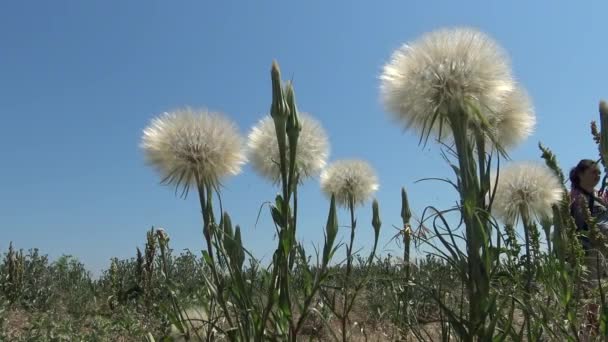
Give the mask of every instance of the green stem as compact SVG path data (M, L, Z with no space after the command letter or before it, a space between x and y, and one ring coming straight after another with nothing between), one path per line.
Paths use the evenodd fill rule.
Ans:
M526 253L526 280L524 292L524 302L526 306L524 313L525 319L524 324L526 324L528 341L532 341L532 337L530 315L529 310L530 306L531 290L531 285L533 273L531 257L530 243L531 245L530 236L530 220L526 210L522 207L520 210L523 223L524 223L525 249Z
M279 247L280 252L278 260L279 264L279 273L278 273L280 297L278 304L288 308L288 318L290 329L293 325L293 320L291 316L291 304L289 284L289 274L291 259L291 252L293 249L293 242L294 233L291 227L291 221L289 204L291 191L291 177L290 172L292 161L288 163L286 142L284 129L282 135L283 145L281 151L281 144L279 144L280 150L280 163L282 182L283 198L281 211L283 215L283 219L279 241ZM284 239L288 239L288 250L286 251L284 247ZM276 134L279 134L278 129ZM290 150L290 155L292 154Z
M356 223L354 213L354 199L349 195L349 207L351 222L351 228L350 241L347 247L347 259L346 272L343 287L343 310L341 319L342 331L342 338L343 342L347 342L347 324L349 312L349 307L348 302L350 279L351 274L352 270L352 251L354 242L355 234Z
M292 248L295 244L296 238L297 212L298 204L297 188L298 180L298 177L297 173L290 181L295 179L292 190L293 192L293 218L291 221L291 245L288 263L288 270L289 272L293 271L294 266L297 252L296 248ZM300 322L303 320L299 319L297 323L291 317L290 322L290 335L294 342L296 341L297 335L299 328ZM305 315L302 312L301 315Z
M479 171L479 175L481 195L485 196L485 194L489 189L486 188L487 183L485 178L489 178L487 174L485 169L486 165L485 166L486 161L485 150L485 142L484 135L480 132L476 132L475 136L476 138L477 156Z
M463 219L465 226L465 230L468 260L467 265L467 296L469 300L469 339L476 335L479 328L483 329L484 321L482 317L483 301L488 298L487 293L488 284L486 284L482 260L480 253L482 246L480 239L484 227L479 224L475 214L480 207L479 198L479 189L471 147L467 135L467 127L468 123L465 115L461 115L457 112L452 114L450 118L459 165L460 179L460 191Z
M259 327L256 335L255 342L262 342L264 337L264 333L267 321L272 308L274 304L274 291L278 282L278 266L275 260L273 267L267 294L268 301L263 311Z
M410 223L404 223L404 258L406 278L406 289L409 283L411 272L410 262L411 242L411 228L409 224Z
M223 311L229 326L232 327L232 320L226 303L223 297L223 284L220 280L217 270L213 251L212 234L213 235L210 209L211 211L211 198L206 199L205 197L206 191L205 186L201 180L197 178L199 199L203 216L204 227L203 228L209 256L210 260L210 267L215 285L217 288L217 298Z
M409 222L404 222L404 258L405 282L405 286L404 290L402 294L402 300L404 307L406 316L408 311L409 306L410 280L411 276L410 257L411 233L411 228ZM407 324L407 322L402 322Z
M293 243L295 243L296 239L297 218L298 210L298 200L297 185L299 181L299 177L296 173L293 189L292 188L293 194L293 213L292 226L291 230L292 234L291 233ZM290 253L289 260L289 270L292 271L295 263L296 249L292 248Z

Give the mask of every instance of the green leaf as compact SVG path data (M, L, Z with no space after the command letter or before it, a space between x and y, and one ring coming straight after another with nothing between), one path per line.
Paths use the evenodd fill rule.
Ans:
M599 320L600 322L600 328L601 336L607 337L608 335L608 306L604 305L603 305L601 309Z
M274 223L280 227L282 227L284 222L284 219L279 208L278 207L272 206L271 209L271 213Z
M236 244L236 260L239 270L243 268L242 267L244 263L245 255L242 243L241 232L240 226L237 225L234 237L234 240Z
M332 253L333 247L338 230L338 222L337 218L336 209L335 196L332 194L326 227L325 236L326 234L326 239L325 244L323 250L323 265L327 265L330 259Z
M277 195L275 198L275 207L279 209L279 212L283 207L283 199L281 195Z

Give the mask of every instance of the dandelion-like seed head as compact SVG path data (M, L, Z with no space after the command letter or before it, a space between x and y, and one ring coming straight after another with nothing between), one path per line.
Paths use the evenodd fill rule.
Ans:
M206 310L201 307L192 307L181 311L180 315L178 315L181 324L189 330L189 336L184 335L173 323L170 328L170 332L171 340L177 342L193 340L192 336L205 336L208 328L207 322L209 318Z
M511 148L516 146L522 142L532 134L536 123L536 119L533 107L529 98L525 91L518 86L514 91L510 93L501 109L489 119L490 130L499 146L505 149Z
M338 205L345 207L349 207L349 201L352 199L354 205L358 205L362 204L369 199L374 192L379 189L378 179L374 170L367 162L359 160L344 160L335 162L325 169L321 174L321 187L324 193L330 198L333 194Z
M531 220L535 218L538 219L547 218L552 216L552 205L560 201L563 194L563 188L558 178L552 170L543 164L528 162L518 162L511 165L500 170L499 177L492 209L493 214L507 224L514 224L517 219L521 218L522 212Z
M235 124L221 114L207 111L201 111L185 108L166 113L152 120L148 127L144 129L141 143L147 163L156 169L161 174L164 183L173 185L178 189L182 188L182 194L186 195L190 186L207 185L216 187L225 176L238 174L246 160L243 149L243 139L239 134Z
M484 115L488 116L500 109L505 100L514 89L514 83L506 54L493 40L483 33L473 29L460 28L456 29L443 29L429 33L410 44L406 44L393 53L391 60L384 67L381 76L381 97L386 108L406 129L413 128L425 134L432 131L439 139L451 133L444 123L444 116L456 109L466 109L463 111L474 125L478 120L471 112L470 108L474 108Z
M299 175L299 180L302 181L319 173L326 164L329 153L329 142L325 131L319 122L306 113L299 113L299 120L301 124L301 129L298 140L296 150L296 171ZM269 116L265 116L251 131L248 138L248 155L252 166L257 173L275 183L279 182L281 178L280 167L280 159L278 143L273 119ZM289 147L287 143L287 161L289 164Z

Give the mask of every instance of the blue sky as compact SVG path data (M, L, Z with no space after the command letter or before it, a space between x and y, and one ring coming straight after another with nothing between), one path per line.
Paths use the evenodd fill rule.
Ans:
M270 66L273 59L278 60L285 78L294 80L299 109L318 117L331 137L331 159L366 158L377 170L381 185L377 194L383 221L382 248L400 221L400 186L407 187L414 212L419 215L426 205L450 206L457 195L445 184L414 181L427 176L451 176L434 143L422 149L414 132L403 132L391 123L379 100L378 75L394 49L424 33L441 27L472 26L492 35L509 53L515 76L527 88L536 108L538 125L534 135L510 154L514 160L538 160L538 141L553 149L565 170L581 159L597 155L589 133L589 122L597 118L598 100L608 97L604 16L608 5L599 1L557 6L555 2L419 1L314 1L295 2L267 1L40 1L3 1L0 6L0 251L5 251L10 240L22 249L37 247L54 257L67 253L80 258L92 271L107 267L110 257L129 258L145 240L145 233L152 225L167 228L174 249L203 249L200 217L195 195L185 200L176 197L171 188L160 186L157 174L145 165L138 145L143 128L159 113L186 105L224 112L237 122L243 135L266 113L270 104ZM224 205L243 230L245 243L259 258L267 258L274 247L274 229L266 209L255 227L259 206L274 197L276 189L245 167L244 173L225 182ZM307 182L300 191L300 238L307 246L320 241L328 207L316 180ZM373 237L369 205L358 210L358 247L369 246ZM342 210L341 223L346 224L348 216Z

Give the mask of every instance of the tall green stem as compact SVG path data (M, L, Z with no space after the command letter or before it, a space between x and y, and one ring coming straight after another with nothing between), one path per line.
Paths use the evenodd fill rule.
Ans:
M411 273L410 257L411 247L411 234L412 234L410 222L411 216L411 212L409 207L409 203L406 192L403 187L401 191L402 202L401 215L403 226L403 241L404 245L403 258L405 274L405 287L402 295L403 295L402 301L406 311L405 314L407 314L407 310L409 303L409 293Z
M471 341L475 335L481 340L486 340L485 324L486 316L484 312L486 308L485 304L489 297L489 272L483 258L487 252L487 223L484 215L478 215L485 209L483 197L481 191L471 144L467 131L469 122L464 112L460 109L449 112L448 116L454 137L455 146L458 159L459 175L459 190L461 198L461 211L464 224L468 258L467 267L467 296L469 300L469 330L467 339Z
M232 326L232 320L223 295L223 283L218 275L213 248L213 230L211 198L206 198L207 190L203 182L197 176L199 200L201 207L204 227L203 228L204 235L207 245L207 249L209 256L209 265L212 272L212 276L217 290L217 297L227 322L231 328Z
M356 222L354 214L354 199L349 195L349 207L351 222L351 231L349 244L347 246L347 259L346 272L343 285L343 310L341 319L342 331L342 338L343 342L347 342L347 324L349 313L349 307L348 302L350 280L352 269L352 251L354 242L355 234Z
M531 251L530 247L531 243L530 234L530 219L526 210L523 206L520 210L521 216L524 226L525 245L526 257L526 280L524 292L524 302L526 306L524 311L526 328L527 330L528 341L532 341L532 335L531 328L530 315L529 311L531 294L530 295L533 273L533 269L531 257Z

